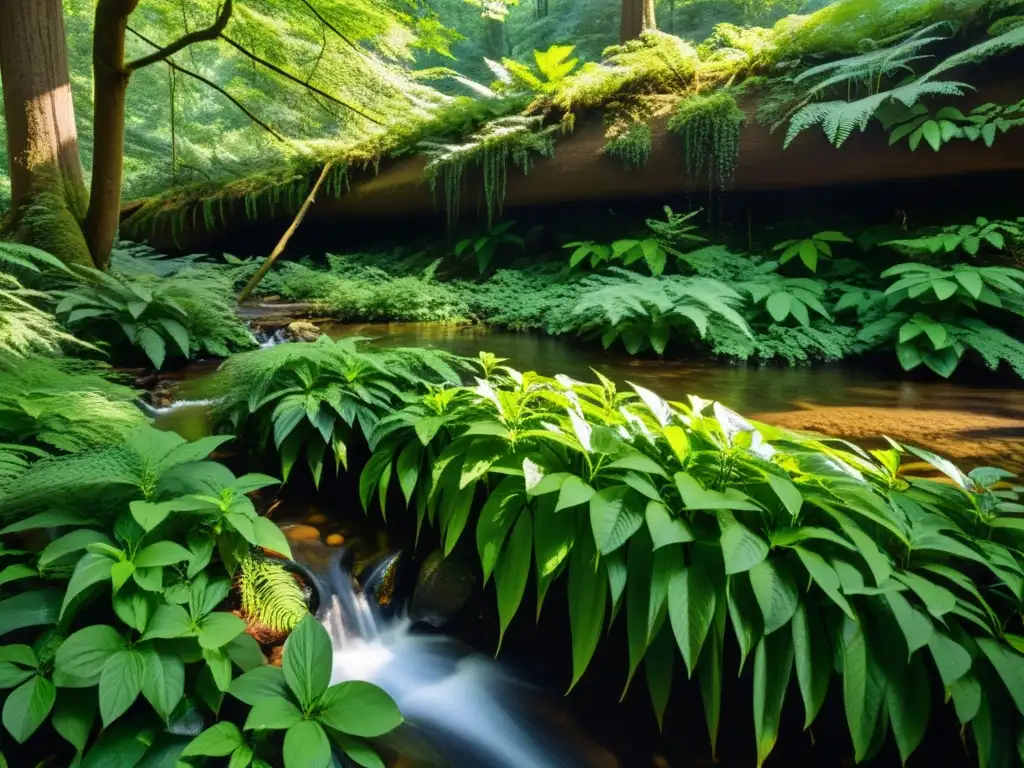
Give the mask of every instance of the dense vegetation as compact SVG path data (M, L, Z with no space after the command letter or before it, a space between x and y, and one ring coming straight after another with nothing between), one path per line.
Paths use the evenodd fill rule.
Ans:
M739 734L759 766L791 735L782 714L799 697L807 730L836 702L857 763L892 745L905 763L941 722L959 722L967 757L983 768L1024 762L1024 488L998 467L961 468L922 448L891 441L879 450L748 421L719 402L669 402L643 387L538 375L485 352L470 360L434 350L377 348L361 339L263 345L236 309L238 294L308 303L310 315L336 320L471 324L571 337L630 354L790 365L861 358L948 378L962 365L1024 376L1024 221L1015 198L997 212L885 224L852 214L816 223L802 214L740 233L724 213L751 126L776 128L777 153L798 153L812 130L846 153L864 130L926 164L959 146L990 153L1019 138L1024 101L958 102L1024 46L1024 8L1018 0L719 0L351 1L10 0L0 36L7 158L0 168L0 322L0 764L277 766L384 765L382 737L404 722L395 702L375 684L332 681L334 648L289 560L290 544L267 511L272 497L331 484L356 505L450 554L475 556L498 615L498 649L523 606L565 597L573 689L610 630L625 635L627 688L642 664L658 726L684 684L702 699L712 755L723 732ZM685 161L687 194L658 215L547 217L504 210L508 178L550 161L581 124L600 122L605 136L594 152L611 174L643 174L671 150ZM434 194L445 235L381 237L373 249L280 254L317 196L336 199L408 159L421 195ZM192 441L154 427L139 399L160 374L211 357L212 435ZM270 260L216 253L168 257L143 241L201 242L240 222L292 226ZM753 739L722 702L727 672L753 702ZM915 477L905 458L929 464L942 479Z

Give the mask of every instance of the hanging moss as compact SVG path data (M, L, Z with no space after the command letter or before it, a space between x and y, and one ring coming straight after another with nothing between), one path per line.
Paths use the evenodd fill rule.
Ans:
M445 144L425 142L421 145L428 159L424 174L432 192L436 192L439 181L443 191L449 229L454 229L459 216L464 172L471 165L482 169L484 198L489 225L500 217L506 192L508 163L511 162L527 174L535 155L549 157L554 155L554 134L560 126L542 127L542 119L538 117L512 117L493 120L462 144Z
M691 183L701 179L705 174L709 191L723 190L732 180L738 162L740 130L745 117L730 92L722 90L705 95L697 94L681 101L667 124L668 131L681 136L685 142L687 170Z
M646 166L652 147L652 133L650 128L645 122L633 122L607 141L604 148L605 153L622 161L628 170L638 169Z

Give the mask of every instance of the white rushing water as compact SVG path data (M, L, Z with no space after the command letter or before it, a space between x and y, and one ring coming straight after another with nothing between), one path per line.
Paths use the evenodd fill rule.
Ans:
M335 647L332 683L359 679L377 684L394 698L407 721L390 744L420 764L456 768L574 768L615 764L606 753L594 758L602 750L585 749L565 731L565 723L550 715L557 710L541 691L515 678L496 660L471 651L445 635L418 633L407 618L385 619L337 564L328 575L323 594L328 603L321 616Z

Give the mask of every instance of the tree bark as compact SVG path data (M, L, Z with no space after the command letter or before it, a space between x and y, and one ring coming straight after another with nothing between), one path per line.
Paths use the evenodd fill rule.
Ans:
M620 38L622 43L638 38L642 32L656 30L654 0L622 0L621 11Z
M53 252L66 261L91 264L79 223L84 214L87 198L80 158L70 83L65 30L61 0L0 0L0 60L12 187L12 216L8 224L17 238Z
M496 59L499 59L507 55L506 49L505 24L505 19L486 17L487 43L487 47L492 57Z
M128 16L135 8L140 0L98 0L95 18L93 45L94 92L93 163L89 209L84 224L85 237L97 268L105 269L118 227L123 169L125 99L129 76L124 67L125 37Z

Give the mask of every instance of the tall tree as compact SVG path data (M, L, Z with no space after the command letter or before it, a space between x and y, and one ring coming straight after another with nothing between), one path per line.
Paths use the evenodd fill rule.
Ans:
M642 32L656 29L654 0L622 0L621 9L620 38L622 43L639 37Z
M0 68L4 89L4 105L8 128L8 151L12 172L12 216L5 226L19 238L51 251L69 263L90 264L105 270L118 227L123 166L125 92L132 72L165 59L195 42L217 39L232 14L232 0L225 0L212 25L185 35L149 55L130 62L125 62L125 35L130 14L137 8L140 0L97 0L93 52L94 80L93 162L91 192L85 193L70 86L62 0L3 0L4 22L0 27Z
M5 225L19 237L59 254L67 261L90 264L92 260L78 225L85 215L88 198L83 177L70 84L62 0L3 0L0 28L0 75L2 79L5 115L8 135L7 148L11 172L12 200L10 220Z

